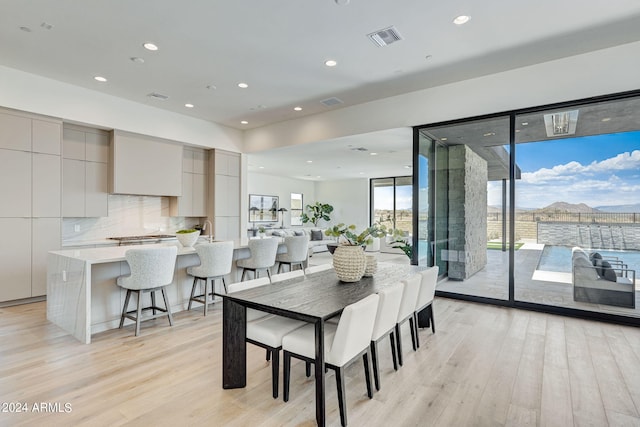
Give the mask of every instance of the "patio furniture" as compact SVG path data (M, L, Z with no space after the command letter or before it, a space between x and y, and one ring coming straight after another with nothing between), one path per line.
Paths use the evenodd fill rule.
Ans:
M606 260L598 261L592 261L584 250L575 246L572 250L572 279L574 294L574 301L608 305L630 308L635 308L635 280L636 272L625 267L623 262L612 263Z

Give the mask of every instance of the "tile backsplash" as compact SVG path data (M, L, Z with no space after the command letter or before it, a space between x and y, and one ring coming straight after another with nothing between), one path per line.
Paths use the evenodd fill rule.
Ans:
M109 195L108 217L90 218L63 218L62 231L62 241L63 245L75 242L102 240L108 237L153 234L171 234L182 228L190 228L199 223L199 218L169 217L169 197L148 196Z

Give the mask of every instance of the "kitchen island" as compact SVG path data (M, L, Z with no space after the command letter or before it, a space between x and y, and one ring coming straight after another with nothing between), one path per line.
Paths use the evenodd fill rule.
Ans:
M47 266L47 319L68 332L83 343L90 343L92 334L118 327L126 292L115 283L118 276L130 274L129 266L125 259L125 252L129 249L138 248L142 246L116 246L108 247L53 251L48 253ZM188 306L193 278L186 273L186 269L191 266L199 265L200 261L194 248L184 247L177 243L158 243L163 246L172 245L179 246L173 282L166 289L172 312L184 311ZM247 238L234 240L234 266L227 283L237 282L238 275L235 266L235 260L247 258L249 254ZM278 253L286 252L285 244L280 244ZM148 294L143 297L144 304L149 306Z

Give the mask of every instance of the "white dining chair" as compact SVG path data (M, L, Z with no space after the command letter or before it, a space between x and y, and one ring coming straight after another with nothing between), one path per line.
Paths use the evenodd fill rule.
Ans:
M368 359L369 349L379 298L378 294L373 294L361 300L345 307L337 325L325 323L324 333L325 367L335 371L341 423L345 427L347 423L347 417L345 401L345 387L344 368L361 356L363 357L368 398L372 398L372 391ZM288 334L282 339L284 376L283 395L285 402L289 400L289 393L291 357L297 358L309 363L314 363L316 350L315 339L315 327L312 323L307 325Z
M435 327L433 309L433 303L439 270L438 265L421 272L421 281L419 294L417 300L414 318L416 333L416 344L419 349L420 343L418 331L419 324L418 319L420 313L426 310L425 314L433 333L435 333Z
M393 364L394 369L398 370L396 350L395 327L397 320L404 288L404 284L400 282L385 288L378 292L380 298L373 330L370 345L374 377L374 381L376 390L380 390L378 351L377 346L378 342L389 335L390 340Z
M119 327L123 327L125 318L135 321L135 336L139 335L141 321L167 316L171 327L173 323L170 305L164 288L173 282L177 253L177 246L163 246L161 247L149 247L137 249L130 249L125 252L125 258L130 268L130 275L117 277L116 281L117 285L127 290ZM133 311L128 311L129 300L132 293L137 294L137 309ZM161 291L165 306L164 308L158 307L156 303L155 292L159 290ZM151 293L151 303L150 307L144 307L141 300L144 293ZM142 319L143 310L151 310L153 314Z
M228 292L225 280L225 276L231 273L233 260L234 245L233 241L221 241L217 242L204 243L196 245L195 249L200 261L200 265L187 268L187 274L194 277L188 307L190 311L194 301L204 304L204 315L207 315L209 301L207 296L211 295L212 299L215 291L215 281L221 279L225 292ZM199 295L195 295L198 281L204 281L204 289L203 293ZM209 282L211 282L211 290L209 293Z
M240 259L236 261L237 267L242 268L241 282L245 279L246 273L248 271L254 271L254 278L259 278L259 271L266 271L270 280L271 277L271 269L274 265L279 243L279 239L275 238L262 238L258 239L249 239L248 246L250 253L250 258Z
M410 328L412 343L414 351L417 350L416 335L416 330L414 320L414 316L417 300L420 290L420 286L422 278L421 274L415 274L402 281L404 285L404 288L395 328L395 332L398 352L398 362L401 367L403 364L402 342L400 326L408 320Z
M278 264L277 273L281 271L283 265L289 265L289 271L293 270L294 266L299 266L304 273L304 264L308 261L309 243L309 236L305 234L302 236L286 236L284 239L284 244L288 252L276 255L276 261Z
M283 317L269 314L255 309L247 308L246 313L246 342L266 349L266 360L270 361L272 369L272 394L274 399L278 397L279 382L280 350L282 347L282 338L287 334L300 327L304 326L307 323ZM229 285L229 293L237 292L239 291L267 285L271 286L269 279L265 277Z

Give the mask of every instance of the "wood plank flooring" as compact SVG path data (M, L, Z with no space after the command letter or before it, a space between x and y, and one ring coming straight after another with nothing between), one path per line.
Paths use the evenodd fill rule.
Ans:
M367 399L361 363L356 363L346 371L347 406L349 426L640 426L640 329L440 298L434 302L437 333L421 330L421 348L414 353L406 326L403 337L405 364L397 373L392 367L389 345L380 345L381 387L372 400ZM315 426L313 380L305 378L303 366L299 361L292 366L291 400L287 403L271 398L270 370L262 349L248 345L248 383L245 389L223 390L221 386L221 304L214 305L206 318L202 316L202 308L176 314L173 328L163 318L143 323L140 337L133 337L133 325L95 335L91 345L81 344L45 320L45 302L0 309L0 403L27 403L28 413L0 413L0 426L287 426ZM340 426L333 373L327 377L327 425ZM33 412L33 405L48 404L45 412Z

